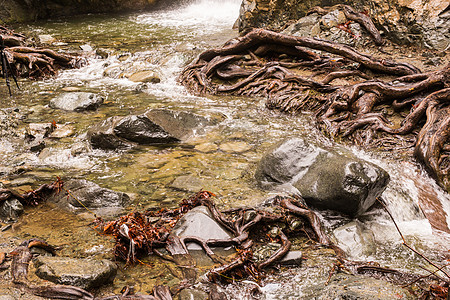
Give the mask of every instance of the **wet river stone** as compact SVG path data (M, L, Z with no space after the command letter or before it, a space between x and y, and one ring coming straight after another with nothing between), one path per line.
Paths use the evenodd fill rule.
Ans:
M100 123L95 125L88 130L87 136L91 144L94 148L109 150L123 149L131 146L131 144L117 136L114 132L114 128L117 123L123 118L120 117L110 117Z
M12 222L16 222L24 210L23 206L18 199L9 199L0 203L0 220L7 223Z
M108 260L81 259L62 257L38 256L33 262L36 268L36 275L41 278L58 284L77 286L84 289L88 289L101 286L113 280L117 272L117 266L112 262Z
M64 189L70 191L70 196L64 191L55 193L48 198L48 201L54 203L63 208L77 213L81 213L85 212L89 209L97 214L102 216L109 215L114 215L120 212L129 201L129 197L127 194L100 187L100 186L92 182L85 180L71 180L64 183Z
M399 299L417 299L417 297L413 296L406 288L390 283L386 281L367 277L339 274L332 277L332 279L329 284L321 287L316 287L318 290L314 295L320 294L316 299L326 300L329 299L347 299L370 300Z
M150 70L148 71L141 71L134 73L129 77L127 78L131 81L135 82L152 83L158 83L161 81L160 76L155 72Z
M122 118L118 117L109 118L101 123L90 128L87 135L93 147L104 149L118 149L131 146L135 143L147 145L150 144L169 144L185 140L195 134L200 134L204 132L205 126L213 125L217 123L218 119L209 119L203 116L189 112L169 110L167 109L154 109L140 115L130 115Z
M280 186L286 186L295 187L290 192L295 191L299 192L309 205L321 209L327 209L337 211L353 217L363 213L371 207L377 198L384 190L389 180L388 172L373 164L355 157L351 154L341 154L336 151L323 149L298 138L287 139L263 156L259 164L255 175L260 185L265 188L276 188Z
M199 206L194 208L184 215L177 223L173 229L172 233L176 236L184 237L185 236L191 236L206 240L211 239L228 239L233 237L233 235L225 229L213 219L211 214L208 208L204 206ZM187 247L190 250L201 250L202 248L198 245L194 243L188 243Z
M103 103L104 99L99 95L93 93L81 92L73 92L69 93L65 93L51 100L49 105L53 108L61 109L71 111L75 111L79 112L89 110L95 110Z
M201 290L195 289L184 289L179 293L178 298L180 300L205 300L209 299L208 294Z

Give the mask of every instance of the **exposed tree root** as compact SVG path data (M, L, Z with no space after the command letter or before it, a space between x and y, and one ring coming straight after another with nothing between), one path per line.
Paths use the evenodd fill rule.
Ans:
M185 68L180 77L180 81L190 91L196 94L225 94L267 97L267 107L289 112L306 111L314 111L320 125L332 136L341 136L358 144L391 149L415 148L415 154L444 188L450 189L449 173L450 161L449 157L450 119L446 114L450 96L450 64L439 70L424 73L410 64L372 57L361 53L347 46L327 41L304 37L291 36L260 29L255 29L246 35L232 40L219 49L212 49L204 52L190 65ZM349 7L342 6L349 15L354 14Z
M350 6L342 4L337 5L323 8L318 6L314 7L309 10L308 14L315 12L321 15L325 15L335 9L339 9L343 11L347 19L359 23L370 35L374 41L375 44L379 46L383 44L384 42L379 31L375 26L371 19L366 13L362 12L357 12Z
M81 58L47 49L36 48L29 44L24 36L6 28L0 26L0 37L3 38L5 46L4 53L8 62L12 69L13 70L8 70L9 76L14 75L18 77L29 77L36 78L55 74L59 69L80 67L85 62ZM3 69L2 73L6 72Z
M61 189L63 184L62 180L58 177L53 183L49 184L43 184L38 188L34 190L21 194L16 191L12 189L0 189L0 206L5 200L16 199L24 206L31 205L36 205L40 202L44 201L49 195L55 192L59 192Z
M131 263L136 263L138 255L154 253L167 259L157 248L165 248L170 254L170 260L179 264L184 263L182 270L190 270L191 274L183 271L186 280L190 280L197 275L192 273L193 262L186 247L186 242L194 242L201 245L206 254L222 265L209 271L206 277L212 281L222 281L231 278L244 278L250 276L260 281L263 269L281 260L289 251L291 244L288 236L300 236L303 230L313 231L318 243L330 247L334 246L325 233L318 217L299 199L276 196L269 207L264 209L238 209L231 212L221 213L215 206L211 198L214 194L202 191L187 199L183 200L179 208L174 210L162 210L158 212L133 213L123 217L116 221L106 223L98 219L97 224L105 234L113 234L116 238L115 256ZM182 215L194 207L201 205L206 206L210 211L214 219L233 234L232 238L220 240L216 239L203 240L197 237L178 237L171 234L171 229ZM261 243L260 239L268 238L263 233L271 228L278 228L277 234L272 239L280 242L280 248L272 253L269 257L257 262L253 257L253 247ZM210 247L223 247L234 246L239 254L230 262L217 256ZM284 224L299 218L306 228L289 229L289 226L282 230L276 224ZM157 216L157 221L149 222L149 217L154 220Z
M186 247L186 242L194 242L202 246L203 250L220 265L212 268L202 277L211 283L223 282L227 283L242 279L249 278L256 282L260 282L264 277L266 268L278 263L288 252L291 246L290 238L297 237L304 231L309 231L308 236L314 236L316 243L335 249L337 262L330 275L340 270L356 275L365 275L390 281L396 284L405 285L417 284L422 290L436 285L441 279L434 274L427 276L407 273L393 269L385 268L373 263L349 261L341 250L332 244L315 213L307 208L301 198L293 198L282 196L276 196L262 206L254 209L242 208L221 212L216 208L212 199L213 194L206 191L202 191L184 200L178 208L173 210L161 210L157 212L136 213L121 217L118 221L107 222L97 219L97 227L101 228L104 233L113 234L116 238L116 256L131 263L138 261L137 256L154 253L174 262L180 267L184 276L190 274L184 270L190 270L191 277L195 264ZM184 213L199 205L208 207L215 220L233 233L234 238L223 240L210 239L206 240L195 237L179 237L172 235L171 229ZM254 255L254 250L270 242L275 242L280 244L279 248L268 257L258 257ZM210 247L213 246L234 246L237 252L232 258L219 258ZM181 278L186 279L178 290L185 288L187 283L193 284L192 278ZM300 220L303 226L293 228L290 224L296 220ZM128 239L122 234L125 223L128 228ZM169 252L170 256L162 254L157 248L164 248ZM443 285L442 290L447 290Z

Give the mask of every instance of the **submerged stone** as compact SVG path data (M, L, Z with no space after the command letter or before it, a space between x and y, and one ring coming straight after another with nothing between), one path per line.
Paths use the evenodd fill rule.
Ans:
M220 145L219 148L221 151L229 153L242 153L247 151L251 149L253 147L247 143L243 141L229 141L231 142L226 142Z
M173 188L180 190L191 192L197 192L204 188L205 183L199 178L192 175L182 175L184 176L179 176L174 180L170 186Z
M266 154L259 163L255 176L262 187L271 188L288 184L296 188L309 205L317 208L337 211L353 217L361 214L368 210L374 203L376 199L384 190L389 180L389 174L379 167L369 162L357 158L350 154L343 155L333 150L327 150L311 144L300 138L292 138L284 141Z
M50 101L50 107L60 109L71 111L78 111L95 110L103 103L104 99L99 95L93 93L81 92L73 92L69 93L65 93L55 98Z
M160 126L173 137L179 140L185 140L191 136L197 134L201 134L205 132L205 127L214 125L218 123L218 119L213 117L209 118L192 112L184 111L178 111L166 109L154 109L145 113L146 117L156 124Z
M70 192L70 195L63 191L51 195L48 199L48 201L52 202L65 209L77 213L82 213L89 209L99 215L114 215L120 212L123 208L130 200L128 195L124 193L115 191L101 187L93 182L85 180L70 180L64 183L64 188Z
M196 289L184 289L179 293L178 298L180 300L205 300L209 299L208 295L206 292Z
M370 300L399 299L417 299L417 297L412 295L407 289L383 280L360 276L357 276L339 274L332 277L330 283L320 288L315 295L320 295L315 299L347 299Z
M113 280L117 272L117 266L112 262L108 260L80 259L64 257L38 256L33 262L36 268L36 275L41 278L58 284L71 285L86 289L98 287L110 282Z
M142 71L134 73L129 77L128 78L129 80L134 82L153 83L159 83L161 80L159 76L156 72L152 71Z

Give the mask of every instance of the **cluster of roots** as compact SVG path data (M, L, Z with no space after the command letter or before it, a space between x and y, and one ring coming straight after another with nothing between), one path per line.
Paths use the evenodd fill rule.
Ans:
M159 211L133 212L114 221L104 222L100 219L95 220L102 233L114 235L116 242L114 253L116 257L129 263L136 263L139 256L154 254L171 261L195 264L191 259L185 243L196 243L200 245L208 256L219 266L210 270L206 275L207 279L212 282L229 282L238 279L251 277L257 282L261 280L264 269L282 259L290 249L291 245L289 237L307 236L323 246L332 247L337 250L333 245L324 231L320 221L316 214L308 208L301 198L296 199L278 196L269 201L266 206L259 209L249 208L240 208L222 212L217 209L212 199L213 193L203 191L183 200L178 208L171 210L163 209ZM232 238L224 239L203 239L192 236L179 236L172 234L172 230L177 221L187 212L193 208L201 205L207 207L215 221L232 234ZM280 244L280 248L264 259L255 260L253 256L253 246L275 242ZM232 257L223 258L215 254L211 247L228 247L233 246L236 250L236 254ZM185 264L183 279L194 284L197 277L192 264L189 269Z
M104 297L96 297L88 291L75 286L46 284L42 285L32 285L27 279L29 265L33 255L31 249L35 247L40 248L52 255L56 255L57 249L44 241L34 238L25 241L9 253L0 253L0 270L10 268L12 281L16 286L38 296L53 299L93 300L126 299L170 300L181 290L191 286L198 282L199 276L195 261L187 250L186 243L197 243L215 263L214 267L203 275L202 280L208 286L211 299L227 299L226 295L216 289L218 283L231 283L239 280L250 279L258 283L264 278L267 270L277 266L290 250L294 241L302 237L309 239L313 248L318 246L332 248L336 254L336 263L329 275L329 280L335 272L342 272L358 275L366 275L406 286L415 286L414 290L419 292L421 299L447 299L450 279L443 267L439 267L406 244L406 246L423 257L438 270L427 275L423 276L382 267L374 263L356 262L346 259L344 252L330 241L316 213L308 208L301 197L275 196L256 208L236 208L224 211L218 210L213 201L214 194L206 191L201 191L183 200L176 209L162 209L158 211L133 212L114 221L105 222L99 217L94 222L95 228L102 233L114 236L116 241L114 252L115 257L130 264L141 263L141 257L155 255L175 263L180 269L175 275L181 279L181 283L176 286L155 286L153 295L135 295L132 289L125 287L122 294ZM215 221L231 233L231 237L226 239L204 239L194 236L178 236L173 233L173 228L180 218L196 206L205 206ZM59 179L51 185L43 185L36 190L20 195L10 190L0 190L0 197L9 199L13 196L29 203L44 200L49 194L64 191L63 182ZM261 257L256 256L254 252L269 243L278 243L279 248ZM213 247L231 247L236 250L235 254L224 257L216 254ZM446 275L445 279L437 275L439 271Z
M2 75L10 76L37 78L54 75L58 69L62 69L78 67L83 64L83 60L78 57L59 52L49 49L34 47L30 41L26 36L17 33L5 27L0 26L0 35L4 42L5 49L3 51L7 61L6 66L7 71L2 69Z
M420 276L382 267L373 263L347 261L344 252L330 241L316 213L308 208L302 198L298 197L277 196L268 200L258 208L237 208L219 212L213 201L213 193L201 191L182 201L178 208L171 210L164 209L159 211L134 212L107 223L98 218L95 225L103 233L113 235L116 241L114 252L116 257L129 263L140 262L138 257L153 254L177 264L181 268L182 284L171 288L172 294L195 283L198 276L194 261L187 250L186 243L196 243L201 246L206 254L218 265L209 270L203 277L208 283L230 283L244 279L250 279L258 283L263 279L268 268L278 265L291 248L293 238L306 237L313 243L314 247L321 246L333 249L336 254L336 264L329 276L331 277L335 272L340 271L381 278L401 285L418 284L423 294L436 296L440 290L444 300L448 292L448 281L437 278L432 274L428 276ZM203 239L193 236L176 236L172 232L175 223L192 208L201 205L207 207L215 221L232 233L232 237L227 239ZM253 254L257 248L272 242L278 243L279 248L266 257L257 257ZM228 247L233 246L236 250L236 254L226 257L222 257L213 252L212 247Z
M24 206L34 206L41 202L45 201L47 197L54 193L59 193L63 186L63 181L58 177L53 183L49 184L43 184L38 188L34 190L31 190L21 194L16 191L12 189L4 188L0 188L0 207L4 201L13 200L17 200Z
M181 73L180 80L185 87L194 94L235 95L265 97L267 107L287 112L312 111L321 127L332 137L343 137L350 141L361 145L382 148L387 150L400 149L414 150L414 154L429 170L442 186L449 187L450 149L450 116L449 112L450 88L450 64L438 70L424 73L411 64L373 57L359 52L349 46L308 37L291 36L262 29L255 29L245 35L229 41L222 48L206 50Z

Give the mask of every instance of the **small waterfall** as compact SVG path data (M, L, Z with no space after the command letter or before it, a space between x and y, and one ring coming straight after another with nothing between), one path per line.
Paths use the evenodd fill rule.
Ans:
M159 11L141 15L136 18L136 22L143 24L163 27L176 28L189 28L193 35L202 34L206 34L232 27L234 22L237 18L239 13L239 9L241 1L237 0L227 0L223 1L217 0L197 0L181 7L166 11Z

